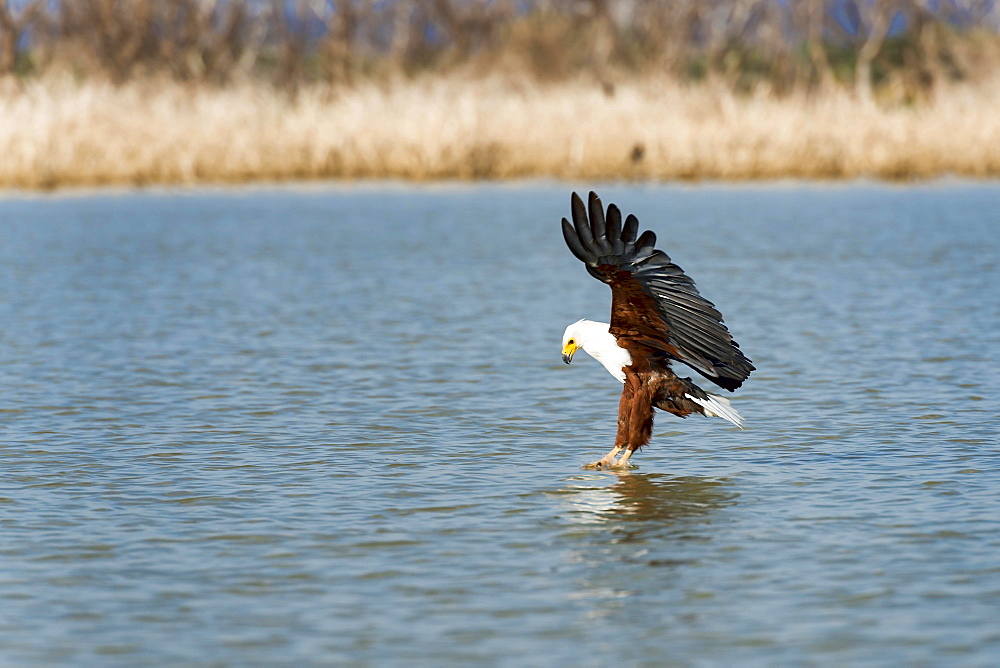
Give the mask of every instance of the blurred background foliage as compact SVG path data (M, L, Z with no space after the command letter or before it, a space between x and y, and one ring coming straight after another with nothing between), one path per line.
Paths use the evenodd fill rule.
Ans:
M54 69L68 70L79 78L101 77L119 84L137 78L165 76L177 81L221 85L251 78L292 90L315 81L338 86L439 74L490 75L543 82L589 78L613 93L616 80L660 77L721 87L735 92L781 94L844 88L861 97L908 103L930 95L939 84L983 80L995 74L1000 58L1000 22L993 0L204 0L0 0L0 77L34 77Z

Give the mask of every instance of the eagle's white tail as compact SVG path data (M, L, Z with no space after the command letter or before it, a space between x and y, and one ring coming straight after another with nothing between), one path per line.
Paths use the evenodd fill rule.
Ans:
M698 398L690 394L686 394L687 397L704 408L706 415L710 416L723 418L742 429L744 421L742 417L731 405L730 401L726 398L718 395L708 394L705 399Z

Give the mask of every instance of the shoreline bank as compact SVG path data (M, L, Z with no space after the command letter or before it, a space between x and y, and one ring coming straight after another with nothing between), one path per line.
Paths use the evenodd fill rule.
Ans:
M335 90L317 86L302 88L294 98L265 85L249 83L226 88L194 87L168 82L142 81L121 85L46 77L0 94L0 189L36 190L98 186L213 185L323 181L455 181L539 179L605 181L755 181L787 179L824 180L930 180L942 177L995 178L1000 174L1000 79L990 85L942 89L934 100L916 106L887 108L860 104L847 93L835 91L819 97L736 96L731 92L652 81L623 82L612 93L590 84L519 85L499 80L437 79Z

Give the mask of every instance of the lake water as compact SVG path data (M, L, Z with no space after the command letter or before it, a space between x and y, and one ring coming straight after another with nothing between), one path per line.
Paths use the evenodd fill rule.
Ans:
M1000 183L946 182L922 185L604 186L599 193L638 217L716 305L758 370L732 400L748 422L743 432L719 419L658 417L654 438L627 474L581 470L613 443L619 386L599 364L583 354L568 368L560 359L561 331L578 318L607 319L610 293L566 250L557 223L569 210L570 185L323 186L6 196L0 211L0 665L303 664L679 665L774 664L996 665L1000 651Z

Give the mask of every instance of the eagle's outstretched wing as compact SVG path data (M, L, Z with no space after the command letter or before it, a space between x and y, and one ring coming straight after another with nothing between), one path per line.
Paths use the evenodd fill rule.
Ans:
M635 215L629 215L623 223L619 208L612 203L605 214L599 197L592 191L589 196L589 210L575 192L571 197L572 224L564 218L561 226L567 245L576 257L585 263L590 274L612 287L611 333L623 343L648 347L688 365L721 387L731 390L737 389L755 368L733 339L714 305L700 295L693 281L663 252L655 249L656 237L651 230L638 235L639 224Z

